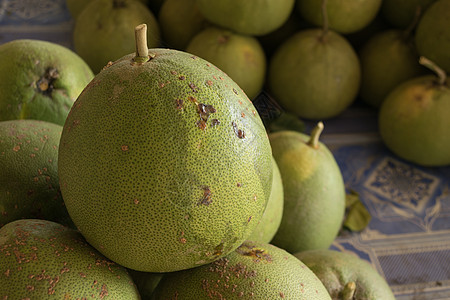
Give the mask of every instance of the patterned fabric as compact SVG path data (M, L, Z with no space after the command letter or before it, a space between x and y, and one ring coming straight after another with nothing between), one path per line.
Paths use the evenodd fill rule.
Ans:
M332 249L351 252L370 262L387 280L399 300L416 299L450 299L450 167L442 168L425 168L416 166L402 160L391 153L384 147L376 133L376 114L359 108L352 108L339 117L325 122L325 129L322 140L332 151L342 171L347 188L356 191L372 216L369 226L360 233L343 232L332 245ZM51 41L72 48L72 33L73 23L64 0L0 0L0 44L16 39L27 38ZM278 116L281 110L265 91L254 102L263 119L270 119Z

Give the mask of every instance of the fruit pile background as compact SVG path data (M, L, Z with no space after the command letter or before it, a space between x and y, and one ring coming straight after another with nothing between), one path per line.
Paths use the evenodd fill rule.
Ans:
M404 161L391 153L382 143L378 135L375 110L359 103L355 103L339 116L325 121L325 130L321 139L332 151L341 169L347 189L357 192L372 217L370 224L360 233L342 232L332 245L332 249L351 251L370 262L386 279L398 299L446 299L450 293L450 277L448 260L450 262L450 167L432 168L420 167ZM44 0L34 1L12 0L0 0L0 44L16 39L29 38L51 41L73 49L72 38L73 21L68 11L64 0ZM269 115L274 109L270 101L270 95L263 93L254 100L255 106ZM306 132L315 124L306 122Z

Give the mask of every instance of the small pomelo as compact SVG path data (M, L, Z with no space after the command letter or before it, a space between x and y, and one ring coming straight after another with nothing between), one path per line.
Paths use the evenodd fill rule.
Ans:
M47 220L24 219L11 222L0 228L0 299L106 299L125 300L140 299L137 289L125 268L107 259L87 243L81 234L77 231Z
M248 0L244 1L240 0L196 0L199 8L204 17L212 23L239 33L257 36L269 33L280 27L288 18L294 7L295 0Z
M430 5L424 12L420 19L415 32L415 42L419 55L426 57L438 65L442 69L447 72L450 72L450 0L438 0Z
M275 160L276 159L272 159L273 171L272 188L268 202L266 208L262 217L258 225L252 234L248 238L248 240L257 241L267 243L271 241L278 229L280 225L283 213L283 208L284 196L283 189L280 172Z
M415 17L419 8L421 15L435 0L383 0L381 5L380 14L391 26L399 28L407 28L411 23Z
M312 132L311 136L295 131L280 131L269 134L269 139L272 147L273 155L279 168L283 185L284 195L284 202L283 215L280 226L271 243L292 253L305 250L316 249L327 249L336 237L341 227L345 211L345 201L346 195L343 177L334 157L326 145L318 140L324 124L319 122Z
M151 299L155 300L170 299L194 299L198 300L221 299L309 299L322 300L331 299L328 293L318 278L299 260L284 250L269 244L249 241L245 241L242 245L237 248L234 252L207 265L187 270L165 274L156 289Z
M386 146L395 154L404 159L423 166L444 166L450 164L450 136L448 131L450 126L450 81L443 70L427 59L421 58L422 63L429 65L438 72L439 77L432 75L425 75L408 80L391 91L381 105L378 118L379 130L381 137Z
M160 29L156 18L149 8L137 0L95 0L87 5L76 20L73 32L73 41L75 50L87 63L96 75L109 61L114 61L134 51L133 35L128 34L137 25L143 23L148 24L148 32L147 39L150 47L158 47L160 44Z
M414 45L406 32L394 29L390 29L373 35L363 46L359 54L360 58L362 74L361 75L361 81L360 96L363 101L372 106L378 108L386 97L390 91L406 80L425 74L425 69L418 63L418 55Z
M100 72L85 89L74 105L64 126L59 149L59 172L62 194L72 220L89 242L106 256L130 269L149 272L166 272L184 269L205 264L224 256L238 247L253 231L262 216L270 195L272 178L271 149L265 128L252 103L237 84L213 64L189 53L168 49L148 49L145 43L145 26L137 26L137 53L124 56Z
M378 273L376 269L366 261L353 254L325 249L323 250L312 250L300 252L294 255L314 272L326 287L332 299L353 300L396 300L391 289L384 278Z
M309 0L296 0L297 8L303 18L308 21L317 26L321 26L325 23L323 16L323 7L325 4L328 13L327 22L330 29L342 34L346 34L356 32L362 29L375 19L381 6L382 0Z
M14 220L28 218L46 219L60 222L66 225L72 225L70 218L64 205L60 190L57 165L58 161L58 148L62 130L62 126L44 121L30 120L11 120L0 122L0 179L0 227Z
M171 48L181 50L185 50L185 49L189 42L196 34L209 25L199 10L196 4L196 0L165 0L162 5L158 15L158 21L161 32L161 36L165 46Z
M66 47L50 42L37 40L19 39L0 45L0 121L19 119L30 119L41 120L63 125L69 111L77 97L93 77L93 73L87 64L75 53Z
M204 29L195 35L188 44L185 51L194 54L214 64L234 80L244 91L250 99L255 98L262 88L265 81L266 73L266 57L263 49L258 40L254 37L240 34L213 26Z
M66 5L73 19L76 19L78 16L91 1L92 3L92 0L66 0ZM144 4L148 4L147 3L148 0L137 0L140 1Z

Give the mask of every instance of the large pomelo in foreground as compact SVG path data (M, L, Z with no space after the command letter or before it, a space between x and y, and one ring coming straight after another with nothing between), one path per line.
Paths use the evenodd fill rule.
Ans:
M0 228L0 299L97 299L134 300L141 299L135 284L125 268L107 259L87 243L81 234L77 231L47 220L25 219L11 222Z
M234 250L252 233L263 213L270 194L272 177L271 150L264 126L252 103L234 81L209 62L185 52L166 49L150 49L150 57L145 54L125 56L100 72L86 88L73 106L63 130L59 153L59 173L62 193L68 210L74 222L89 242L111 259L131 269L149 272L166 272L184 269L208 263ZM142 51L149 50L145 47L137 47Z
M207 265L187 270L165 274L156 288L151 299L155 300L170 299L194 299L198 300L219 299L292 299L299 300L304 299L327 300L331 299L326 289L313 272L291 254L282 249L272 245L260 242L246 241L228 256L219 259Z

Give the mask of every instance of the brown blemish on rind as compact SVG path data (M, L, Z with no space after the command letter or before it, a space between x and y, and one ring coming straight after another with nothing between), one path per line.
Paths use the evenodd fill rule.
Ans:
M236 123L234 122L232 122L232 125L235 133L238 138L243 139L245 138L245 132L243 130L239 129L238 128Z
M207 186L202 186L203 194L202 198L199 200L198 205L202 204L208 206L212 203L211 195L211 191L209 187Z
M176 99L176 109L181 110L183 109L183 105L184 103L183 99Z
M56 68L50 67L51 68L47 68L47 69L42 77L36 82L36 86L39 92L45 95L50 95L53 90L54 86L53 85L54 82L59 76L58 70Z

